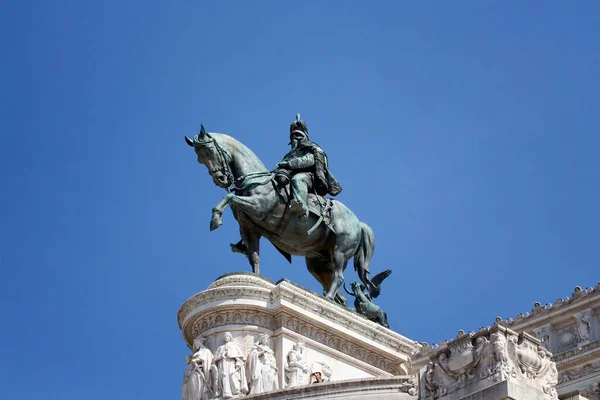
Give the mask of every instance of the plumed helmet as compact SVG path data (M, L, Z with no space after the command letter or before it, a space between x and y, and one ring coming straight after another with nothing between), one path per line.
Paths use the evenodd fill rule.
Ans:
M292 122L291 126L290 127L290 137L291 139L293 132L298 131L304 133L307 139L309 137L309 133L305 122L300 119L300 115L299 112L296 116L296 120Z

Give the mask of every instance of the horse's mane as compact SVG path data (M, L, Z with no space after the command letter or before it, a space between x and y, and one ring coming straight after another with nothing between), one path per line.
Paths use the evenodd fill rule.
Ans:
M235 151L240 158L246 160L246 162L253 162L256 168L261 168L265 171L269 171L264 164L256 154L240 141L229 135L222 133L214 133L210 132L209 135L219 142L219 144L223 146L231 152L232 149L235 149Z

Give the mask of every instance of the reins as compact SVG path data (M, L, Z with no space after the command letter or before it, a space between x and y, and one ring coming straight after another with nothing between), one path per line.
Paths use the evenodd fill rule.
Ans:
M272 181L272 171L259 172L243 175L237 178L234 178L227 163L227 154L225 151L213 137L208 134L205 135L211 139L200 144L197 142L196 146L201 147L205 147L213 143L219 157L219 171L224 173L229 182L232 182L230 186L224 189L229 193L233 190L237 191L241 191L251 186L262 186ZM262 182L254 182L243 184L249 179L268 175L271 178Z

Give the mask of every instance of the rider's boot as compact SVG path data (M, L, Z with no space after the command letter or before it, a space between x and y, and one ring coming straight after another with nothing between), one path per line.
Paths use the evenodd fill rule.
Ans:
M309 209L307 204L308 194L308 188L301 179L292 179L292 193L296 204L299 206L300 210L297 211L299 215L300 219L306 219L309 214Z
M248 256L248 251L247 247L243 241L243 239L237 243L235 244L231 243L230 245L232 252L239 253L244 254L242 255Z

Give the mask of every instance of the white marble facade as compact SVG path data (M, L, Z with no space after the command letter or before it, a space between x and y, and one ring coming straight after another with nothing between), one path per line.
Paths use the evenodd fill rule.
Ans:
M556 362L559 375L558 383L556 387L560 396L580 395L591 400L600 400L600 394L600 313L600 283L593 288L583 289L577 286L568 298L560 298L551 304L542 305L536 302L531 311L509 319L497 318L497 323L504 325L517 332L526 332L537 337L553 355L552 359Z
M535 304L531 312L509 319L497 318L493 326L474 333L460 332L457 338L436 347L420 344L366 319L286 280L275 283L250 273L235 273L222 276L207 289L186 300L178 314L178 321L185 340L192 351L186 362L182 392L185 400L249 397L253 399L420 399L429 400L528 398L550 399L567 398L600 400L600 284L592 289L576 288L572 296L549 305Z
M187 300L179 311L178 318L184 338L193 351L196 338L200 337L212 356L211 375L205 379L211 390L204 398L261 397L270 392L269 398L275 398L283 393L305 393L309 397L324 398L318 389L305 389L318 383L323 386L342 381L355 381L364 399L365 390L359 382L366 379L399 377L386 389L379 385L379 395L389 390L403 398L416 396L416 382L413 376L408 376L409 354L419 348L416 343L355 313L333 303L316 294L284 280L276 284L266 279L250 274L227 274L217 280L206 290ZM352 398L352 393L345 391L346 398ZM224 346L230 346L229 351L224 352Z

